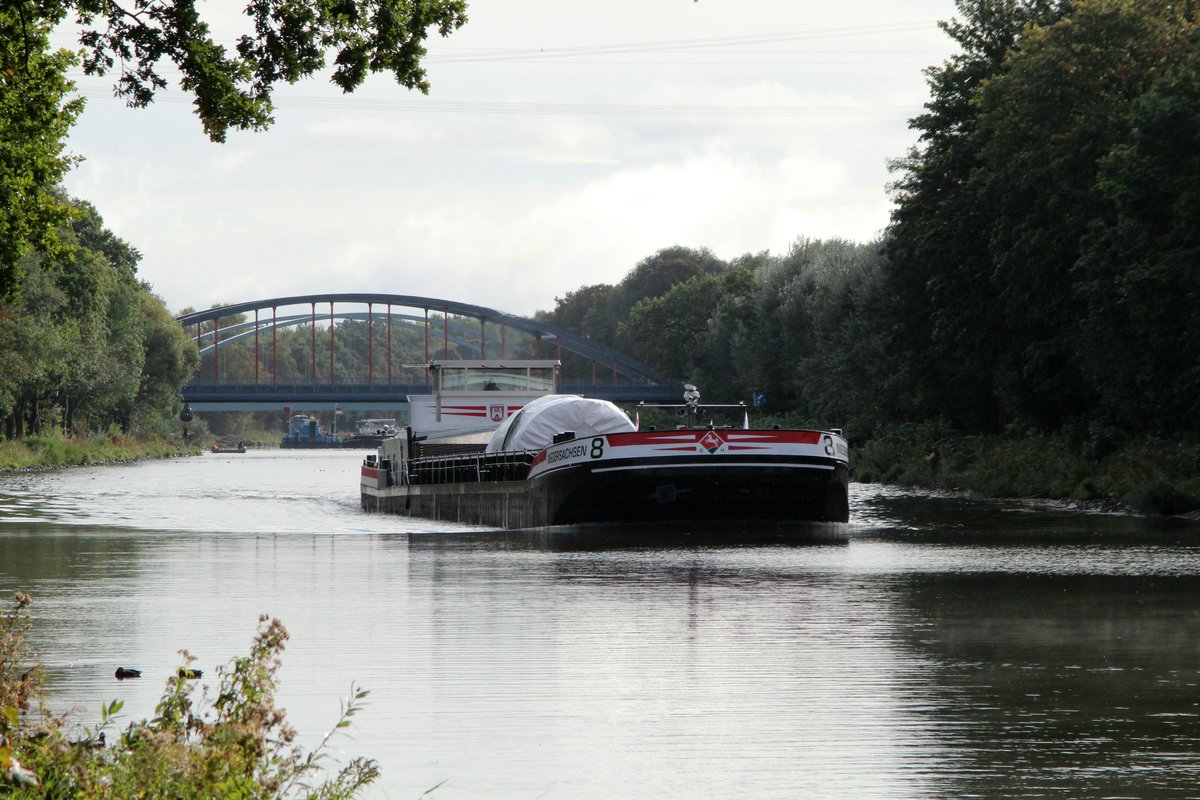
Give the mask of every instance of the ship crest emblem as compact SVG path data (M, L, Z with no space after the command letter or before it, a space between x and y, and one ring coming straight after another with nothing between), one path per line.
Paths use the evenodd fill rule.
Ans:
M713 431L709 431L699 440L699 444L710 454L714 453L724 445L725 441L720 435Z
M505 418L505 405L501 405L493 404L489 406L489 417L491 421L497 423L502 422Z

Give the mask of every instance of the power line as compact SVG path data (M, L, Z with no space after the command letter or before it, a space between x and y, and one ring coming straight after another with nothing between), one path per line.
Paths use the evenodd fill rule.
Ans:
M622 55L644 53L666 53L735 48L745 55L755 55L740 48L766 44L782 44L819 39L847 38L927 31L936 29L937 20L921 20L899 23L755 34L749 34L654 41L530 48L461 48L430 41L425 61L434 64L510 61L542 61L582 55ZM51 38L75 42L75 37L56 31ZM869 50L865 51L825 51L830 52L869 52L876 53L899 52L934 52L930 51L889 51ZM231 48L236 40L219 40Z
M277 108L326 110L415 113L459 113L485 115L652 117L683 117L706 118L738 117L777 118L815 117L906 117L920 110L917 105L875 104L835 104L787 105L673 104L562 103L447 100L419 98L368 99L349 96L325 98L295 95L276 95L272 101ZM192 103L192 95L183 92L163 89L156 96L156 100L172 103ZM112 97L111 93L99 88L85 87L79 91L87 97Z
M425 60L431 64L507 63L520 64L566 64L635 66L652 64L690 66L894 66L896 62L830 61L799 62L789 61L750 62L734 60L702 61L629 61L625 56L644 54L694 56L701 52L710 58L743 59L748 56L777 55L876 55L886 53L931 53L923 50L874 51L870 50L770 51L742 49L820 39L892 34L932 29L936 24L933 20L890 24L627 43L540 48L467 48L455 53L453 47L433 48ZM275 93L272 101L277 108L321 109L411 113L455 113L498 115L721 118L725 117L907 117L919 111L919 106L867 104L820 105L740 105L510 102L401 98L377 100L351 96L325 97ZM192 103L192 94L171 90L156 92L156 99L168 103ZM111 90L84 86L79 92L90 97L110 97ZM165 63L160 71L164 77L178 79L178 70ZM94 79L75 69L75 80Z
M658 53L727 47L793 42L824 38L834 38L924 31L936 28L936 21L920 21L885 25L861 26L801 31L631 43L542 48L469 50L459 54L443 53L433 47L426 59L431 63L456 63L478 61L499 61L519 59L549 60L571 55L619 55L635 53Z

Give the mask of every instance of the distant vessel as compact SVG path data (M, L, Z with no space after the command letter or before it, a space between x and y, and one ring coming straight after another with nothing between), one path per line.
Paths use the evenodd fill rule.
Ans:
M455 383L444 381L451 363L431 365L435 395L410 399L414 423L383 443L361 466L360 497L365 510L512 529L617 522L745 523L848 520L848 446L840 430L750 429L745 405L702 407L696 387L686 384L683 403L673 407L687 423L665 430L642 430L613 403L571 395L535 392L521 382L521 363L457 362ZM520 403L489 403L486 391L471 390L477 384L501 385L500 377L531 394ZM476 416L491 432L473 435L446 425L447 409ZM720 426L704 421L712 408L739 409L742 427ZM437 410L428 427L419 425L418 407Z
M340 447L341 443L336 435L326 433L317 419L304 414L295 414L288 420L280 446L285 449L307 449Z
M396 435L398 431L397 420L393 418L374 418L359 420L355 433L346 437L342 442L342 447L353 448L378 448L385 438L389 438Z

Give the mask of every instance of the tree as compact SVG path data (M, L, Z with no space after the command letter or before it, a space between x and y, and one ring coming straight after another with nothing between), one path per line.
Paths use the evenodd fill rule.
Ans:
M1084 308L1084 370L1100 401L1100 412L1111 423L1135 429L1158 428L1164 420L1195 429L1194 410L1200 403L1200 270L1195 269L1200 255L1200 55L1194 32L1187 42L1180 64L1159 74L1147 92L1133 104L1133 134L1128 141L1113 148L1100 162L1099 189L1115 210L1115 222L1090 229L1080 263L1080 293Z
M898 205L889 234L896 351L904 352L917 389L917 409L927 416L944 416L966 428L987 429L1013 424L1047 430L1116 423L1126 430L1146 430L1165 417L1190 423L1200 394L1200 325L1194 264L1199 252L1196 145L1199 28L1196 5L1168 0L1094 0L1071 3L982 1L960 5L968 20L948 28L966 51L930 75L934 99L914 125L922 130L922 145L899 164L904 173L896 185Z
M727 265L706 248L698 250L681 246L673 246L661 250L639 262L624 278L618 286L619 297L617 309L618 316L623 316L641 300L662 296L674 286L692 278L722 272Z
M194 109L205 131L214 142L223 142L230 128L262 130L272 123L272 92L280 82L292 84L325 68L327 53L333 56L332 82L346 92L353 92L371 73L388 72L404 87L428 93L429 85L423 63L425 38L432 29L446 36L466 23L466 0L250 0L244 11L250 31L240 36L232 52L217 42L193 0L8 0L0 5L0 299L13 299L20 289L20 257L37 250L51 257L61 242L55 233L72 212L55 191L74 160L64 152L67 133L84 106L66 75L79 61L69 50L51 50L48 34L71 17L82 27L83 69L89 75L115 74L115 92L134 107L146 107L167 84L161 73L166 65L180 70L179 87L194 97ZM111 264L120 268L126 258L106 251Z
M64 152L67 133L82 108L83 100L72 97L74 87L65 74L77 61L68 50L51 51L48 37L58 18L41 14L35 2L7 2L0 6L0 300L15 298L20 287L22 257L36 249L50 254L59 246L55 230L68 219L69 211L54 190L74 161Z
M904 411L901 399L905 393L906 375L902 366L893 362L887 353L888 335L881 312L889 299L883 276L886 263L878 243L859 244L836 240L806 243L804 277L796 287L803 290L793 301L804 310L797 315L806 347L791 354L791 360L784 368L787 394L804 417L832 426L854 426L860 434L878 421L893 421Z
M58 394L67 371L72 348L77 338L70 324L64 324L66 303L63 292L54 282L52 272L43 269L39 259L27 256L22 262L22 271L27 274L27 290L22 292L20 305L0 304L0 314L11 321L10 336L5 348L18 355L17 368L11 378L11 404L0 410L6 417L5 434L10 438L38 432L45 410L50 406L51 398Z
M696 361L695 380L708 396L731 400L738 399L752 400L751 391L762 387L760 361L757 357L761 340L761 326L757 312L756 299L759 293L759 277L774 261L766 251L755 254L746 254L731 261L728 272L722 281L722 290L703 336Z
M984 167L972 178L990 218L986 227L989 272L996 313L994 335L1002 344L995 368L998 397L1007 417L1048 431L1091 414L1097 401L1086 380L1080 356L1091 344L1082 334L1084 308L1079 299L1080 276L1077 267L1089 229L1112 225L1111 204L1097 188L1101 164L1109 152L1131 138L1134 102L1147 91L1154 74L1169 67L1178 49L1179 33L1194 27L1185 10L1170 0L1108 0L1078 4L1067 19L1026 32L1022 47L980 92L977 139Z
M608 345L615 345L618 320L616 310L618 295L617 288L610 284L594 284L584 286L555 299L555 308L549 312L539 312L537 318Z
M243 12L254 30L239 37L232 53L218 43L192 0L114 2L110 0L42 0L43 7L56 24L71 10L85 30L80 39L87 51L83 64L87 75L104 75L117 68L116 92L132 106L144 108L167 83L160 74L160 62L167 61L181 72L180 88L193 94L195 111L211 140L224 141L228 128L261 130L273 122L271 94L278 82L293 83L326 68L326 53L334 52L331 81L345 92L353 92L370 73L389 72L404 87L428 93L429 85L422 60L426 53L424 42L431 28L444 37L467 22L466 0L250 0Z
M52 421L70 432L82 425L105 429L114 422L126 429L173 415L180 387L192 373L198 357L194 346L163 305L133 274L136 251L104 228L102 218L88 205L69 201L73 223L58 229L57 257L27 255L20 264L26 281L18 299L0 302L0 414L8 437L34 433Z
M996 313L992 298L992 267L987 231L993 213L981 199L973 178L985 165L976 132L979 125L978 97L985 83L1006 71L1009 58L1021 49L1024 32L1063 17L1072 6L1063 0L958 0L961 18L942 25L963 51L926 72L931 94L925 113L909 122L920 133L918 146L892 166L900 175L893 187L896 203L886 241L889 263L887 279L895 299L886 325L894 330L890 356L906 364L911 383L910 401L914 414L946 417L968 429L993 430L1002 422L994 381L999 344Z
M643 298L635 304L619 328L619 334L631 353L661 373L679 378L695 380L702 343L710 322L722 298L737 293L750 276L746 273L740 271L721 275L696 276L673 286L662 295Z

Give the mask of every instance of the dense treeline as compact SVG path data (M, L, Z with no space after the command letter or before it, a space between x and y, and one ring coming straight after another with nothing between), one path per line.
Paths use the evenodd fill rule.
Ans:
M116 425L123 431L176 432L163 426L179 412L179 389L193 373L198 355L162 302L135 274L140 254L106 228L96 210L87 203L67 200L71 220L60 228L54 254L30 252L17 261L22 282L0 304L0 414L6 439L57 429L70 433L107 430Z
M748 401L761 394L763 411L777 415L794 415L818 423L844 425L856 420L860 431L891 412L890 401L902 391L902 375L883 366L890 362L886 337L875 327L887 300L885 261L879 244L798 240L785 255L753 254L725 262L706 251L673 246L644 259L618 284L587 285L558 300L554 310L539 315L546 320L584 334L636 356L664 374L695 382L712 401Z
M1150 0L1097 0L1071 3L1046 0L960 0L960 18L944 26L962 52L928 72L932 100L913 123L920 144L897 162L893 222L878 244L799 240L784 256L757 254L723 262L707 252L671 247L643 261L618 285L590 285L560 298L545 318L634 353L668 374L696 381L713 393L748 398L755 389L766 395L767 408L868 433L881 424L938 420L963 433L1032 432L1069 435L1091 444L1163 428L1195 434L1200 422L1200 191L1200 55L1197 4Z
M1083 425L1094 435L1110 425L1143 432L1168 424L1195 432L1200 385L1200 273L1197 269L1200 106L1197 4L1149 0L1101 0L1074 4L1029 0L1019 3L963 2L963 20L947 27L964 52L929 75L934 98L916 124L922 143L900 163L896 211L887 244L899 342L911 366L915 414L942 415L971 430L996 430L1012 424L1050 431Z
M66 152L66 136L84 105L66 74L78 59L71 51L51 48L50 33L68 11L63 3L40 4L21 1L0 7L0 412L1 432L7 440L51 430L74 432L156 427L177 407L178 389L194 369L195 353L162 303L136 276L139 253L106 229L94 207L65 196L60 182L77 158Z

